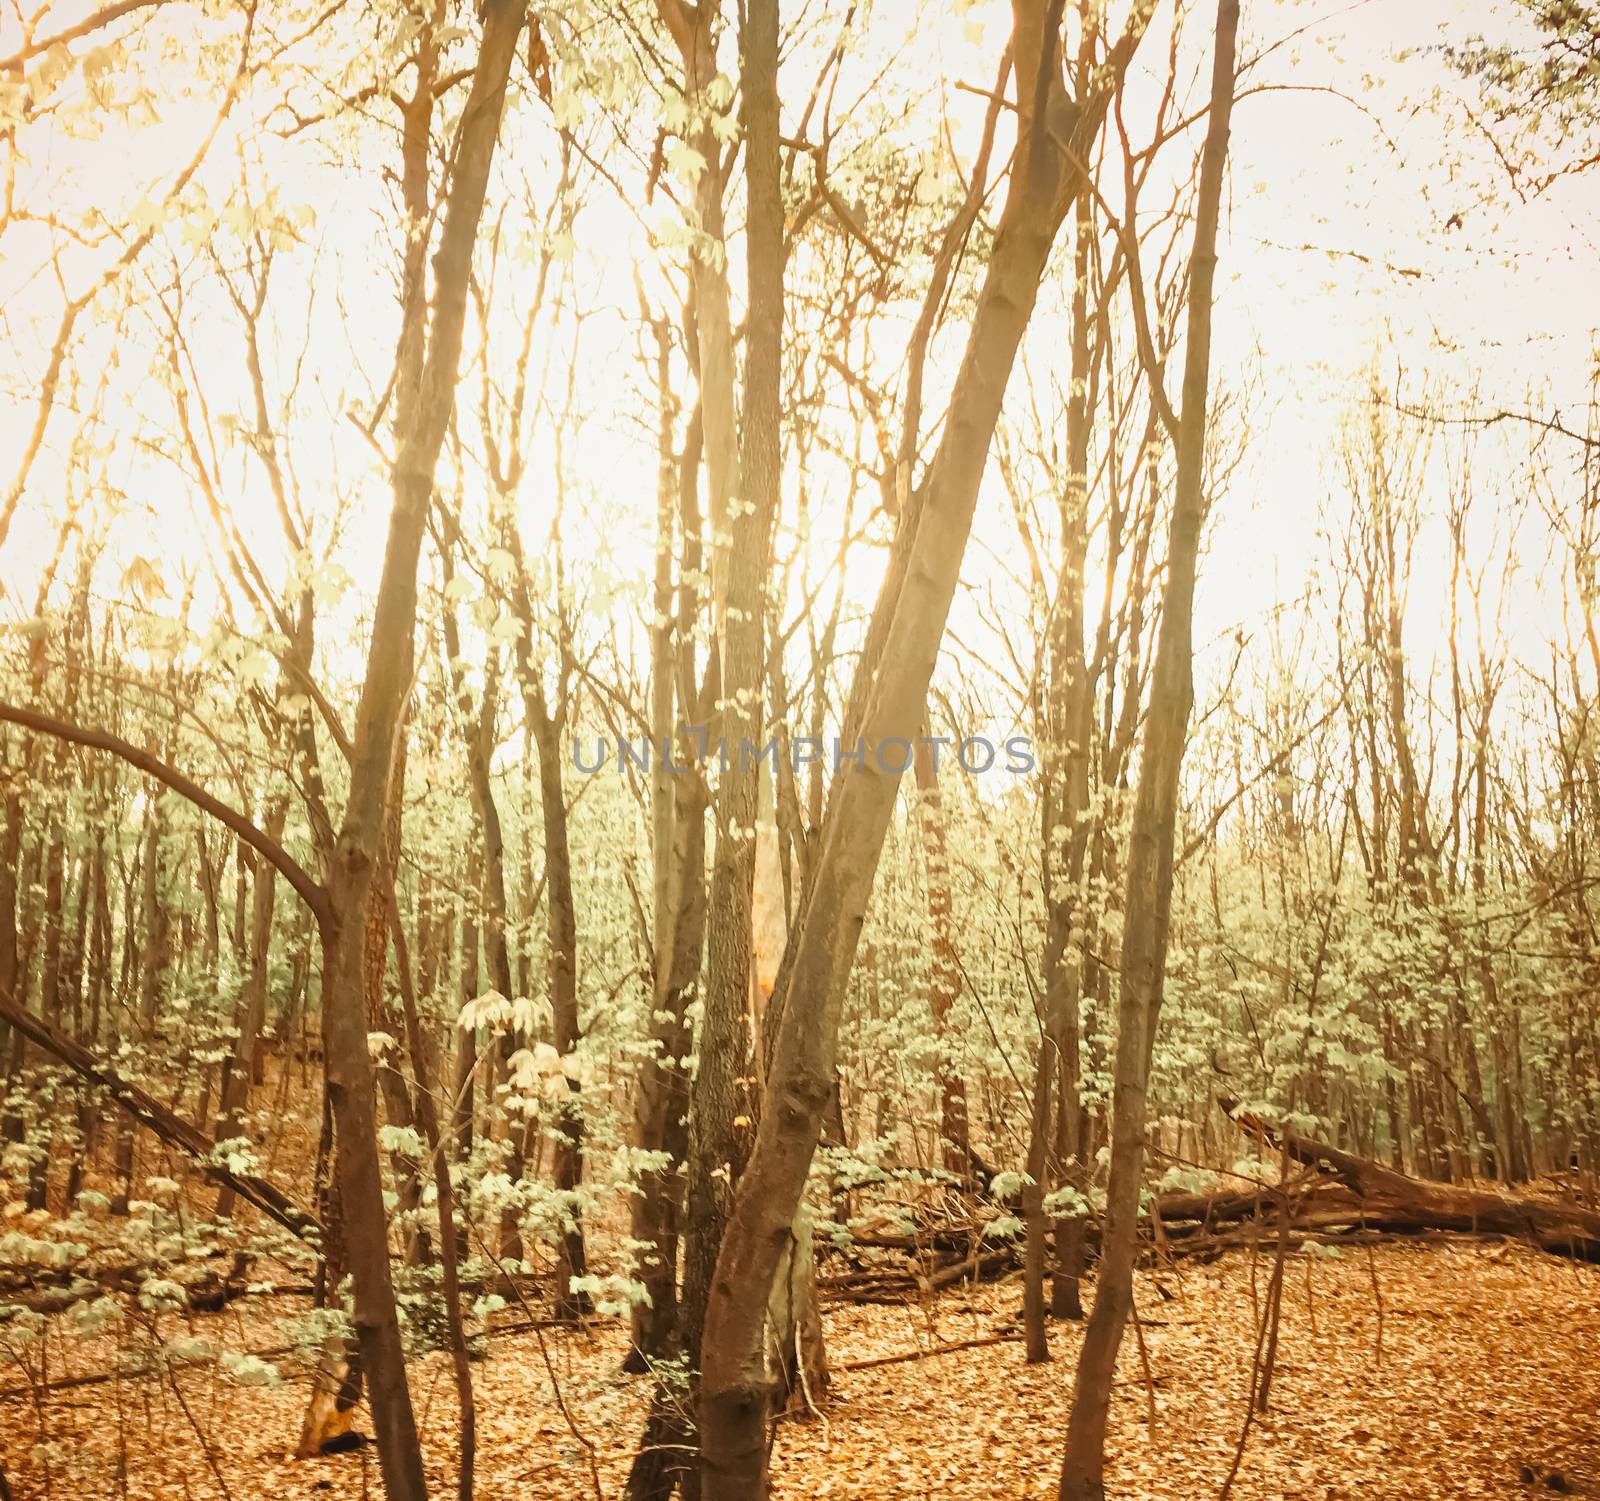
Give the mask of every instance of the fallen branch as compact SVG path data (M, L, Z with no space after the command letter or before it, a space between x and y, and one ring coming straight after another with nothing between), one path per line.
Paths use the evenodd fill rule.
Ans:
M90 1270L76 1268L50 1269L16 1273L0 1282L0 1319L8 1308L21 1307L37 1313L56 1314L88 1299L115 1294L137 1296L147 1278L166 1275L163 1268L147 1263L126 1263ZM216 1312L249 1293L253 1257L244 1252L235 1252L226 1268L208 1269L194 1281L182 1284L188 1312ZM218 1253L210 1259L219 1261L223 1253ZM276 1292L295 1291L284 1287Z
M317 1220L297 1207L280 1189L256 1175L233 1171L215 1159L215 1140L188 1121L182 1119L144 1090L124 1078L83 1046L16 1003L9 994L0 990L0 1018L74 1072L103 1088L117 1105L161 1139L194 1159L203 1175L218 1186L226 1186L298 1238L320 1246L322 1229Z
M37 1399L45 1394L85 1388L121 1380L139 1379L156 1371L163 1361L151 1360L129 1369L96 1372L34 1384L22 1384L0 1389L0 1402ZM283 1345L252 1353L253 1359L270 1360L295 1353L302 1348L295 1345ZM209 1360L199 1357L176 1358L165 1357L165 1364L182 1368L208 1364Z

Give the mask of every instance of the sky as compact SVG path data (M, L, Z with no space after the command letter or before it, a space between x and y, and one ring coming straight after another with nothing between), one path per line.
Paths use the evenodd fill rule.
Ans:
M1214 621L1275 578L1286 597L1318 568L1318 526L1337 528L1341 517L1329 461L1345 406L1374 370L1416 400L1427 386L1448 410L1562 411L1579 428L1595 370L1600 176L1574 177L1538 202L1518 203L1479 137L1464 128L1451 101L1465 94L1438 50L1473 33L1504 35L1504 7L1461 0L1398 4L1319 8L1333 19L1303 36L1286 80L1302 88L1328 85L1349 96L1285 91L1242 100L1235 114L1230 202L1216 325L1223 370L1241 371L1258 358L1260 394L1246 464L1216 521L1203 594ZM1492 439L1482 444L1474 474L1482 519L1532 508L1526 485ZM1435 527L1432 547L1419 549L1413 624L1434 642L1445 604L1444 548ZM1520 588L1508 617L1514 641L1531 650L1552 600L1536 588ZM1531 574L1541 560L1543 526L1529 516L1520 542ZM1528 431L1504 434L1513 453L1527 450ZM1551 448L1556 468L1569 471L1576 454Z
M1594 370L1600 173L1571 177L1532 203L1517 202L1484 141L1463 125L1457 101L1471 93L1448 69L1439 44L1505 30L1507 5L1479 0L1247 0L1241 57L1252 60L1234 116L1214 328L1216 385L1229 397L1223 443L1243 454L1215 505L1196 605L1201 677L1222 670L1235 635L1265 633L1276 611L1325 581L1330 545L1349 521L1333 460L1342 431L1377 369L1390 387L1465 411L1509 407L1580 417ZM575 504L565 519L573 558L592 561L590 604L636 610L649 569L654 497L653 413L639 355L637 288L659 305L670 289L657 267L676 211L663 195L647 205L594 184L578 224L567 301L537 359L558 394L577 307L582 307L582 422L562 447ZM291 295L283 306L280 375L302 356L311 498L342 490L352 502L338 564L357 585L346 605L353 618L374 578L388 502L379 460L340 410L360 406L352 358L381 373L393 322L393 276L375 228L393 213L385 173L328 161L304 143L272 148L279 203L288 215L311 209L320 267L315 299ZM152 189L180 163L216 101L204 89L186 98L181 53L137 100L138 80L116 83L139 128L97 134L32 132L34 195L136 221ZM969 161L983 102L957 85L989 86L1009 7L986 0L921 15L879 6L876 45L901 44L892 66L943 82L927 107L945 111L958 158ZM1560 606L1544 555L1548 539L1522 473L1528 434L1502 428L1478 445L1473 475L1484 540L1515 517L1523 569L1513 580L1502 620L1516 652L1536 656ZM57 304L40 270L40 225L9 224L0 240L0 481L24 438ZM127 441L117 446L115 486L131 497L117 545L177 572L208 555L203 512L169 466ZM1019 559L1016 535L992 463L952 631L976 645L997 628L992 597ZM0 554L9 619L31 610L28 584L50 546L60 455L46 450L11 537ZM1445 475L1442 461L1429 469L1423 506L1435 515L1418 554L1407 643L1423 663L1440 649L1449 571L1437 518ZM220 412L243 404L235 336L222 316L195 324L191 353ZM223 462L247 530L271 564L284 563L257 468L235 453ZM534 199L548 198L553 161L547 128L521 121L506 140ZM533 480L521 500L530 537L548 525L554 449L546 430L533 440ZM1028 338L1029 365L1047 370L1065 345L1065 326L1047 300ZM852 558L848 596L862 610L872 599L883 550L868 547ZM1210 11L1198 6L1184 36L1185 76L1202 83ZM230 131L254 123L242 110L199 179L221 193L237 169ZM843 474L822 464L803 479L817 512L837 511ZM139 317L118 333L89 319L90 352L152 338ZM962 334L955 322L937 344L932 386L949 377ZM846 79L869 99L880 57L864 53L847 64ZM188 253L216 228L217 197L189 214ZM148 385L130 406L156 421L168 398ZM1571 493L1571 454L1548 448L1557 487ZM895 378L893 349L877 356L886 384ZM1288 632L1314 629L1304 611L1288 615ZM1168 157L1180 176L1191 160L1180 145ZM817 554L831 558L832 536L819 525ZM743 252L737 238L729 250L737 286ZM1146 73L1165 55L1147 44Z

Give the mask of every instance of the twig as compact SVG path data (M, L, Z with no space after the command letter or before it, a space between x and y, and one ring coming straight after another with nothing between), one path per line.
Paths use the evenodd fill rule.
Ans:
M170 1364L164 1362L164 1369L173 1392L199 1444L209 1467L217 1480L226 1501L233 1501L233 1496L211 1446L195 1418L183 1393L175 1371Z
M1143 1330L1143 1322L1138 1313L1135 1301L1130 1300L1130 1311L1145 1384L1147 1407L1147 1429L1150 1439L1154 1441L1156 1433L1157 1414L1154 1381Z
M1015 1342L1022 1337L1017 1332L974 1338L888 1356L848 1362L836 1368L843 1372L860 1371L942 1355L1009 1342Z

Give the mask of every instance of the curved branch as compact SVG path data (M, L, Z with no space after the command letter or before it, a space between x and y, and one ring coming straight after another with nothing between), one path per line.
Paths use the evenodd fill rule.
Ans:
M77 23L43 39L31 41L11 56L0 59L0 73L20 71L26 62L58 46L67 44L113 23L126 14L161 4L164 0L116 0Z
M155 779L213 817L271 863L306 904L321 927L332 923L334 916L331 900L325 888L274 840L242 814L227 805L152 754L111 733L82 727L0 700L0 722L11 722L31 731L90 748L105 751Z

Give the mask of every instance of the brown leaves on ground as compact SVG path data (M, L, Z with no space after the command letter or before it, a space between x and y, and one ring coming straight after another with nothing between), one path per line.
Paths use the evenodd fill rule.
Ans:
M1462 1242L1349 1251L1337 1261L1296 1254L1288 1263L1280 1346L1269 1411L1256 1420L1232 1495L1246 1501L1338 1501L1353 1497L1458 1498L1600 1493L1600 1273L1521 1249ZM1052 1325L1053 1363L1029 1368L1013 1339L912 1361L848 1368L918 1349L1009 1334L1021 1295L1015 1281L947 1297L931 1308L842 1308L827 1319L836 1391L825 1420L781 1425L774 1460L774 1497L826 1501L968 1500L1054 1496L1079 1332L1073 1325ZM288 1460L307 1391L298 1380L277 1388L240 1387L213 1367L196 1365L174 1375L63 1390L49 1398L47 1446L39 1448L38 1414L28 1401L0 1401L4 1459L16 1497L193 1498L327 1498L332 1501L382 1493L371 1449L307 1462ZM1156 1405L1153 1434L1141 1358L1130 1330L1112 1407L1110 1491L1116 1496L1193 1501L1218 1494L1238 1440L1271 1261L1266 1253L1139 1277L1138 1298ZM620 1375L624 1333L613 1324L580 1334L507 1335L474 1371L478 1392L478 1495L482 1501L555 1501L618 1496L643 1418L647 1381ZM447 1358L435 1354L413 1368L413 1385L436 1495L454 1493L455 1411ZM265 1312L196 1321L196 1334L253 1350L278 1343ZM105 1348L82 1345L58 1376L86 1372Z

